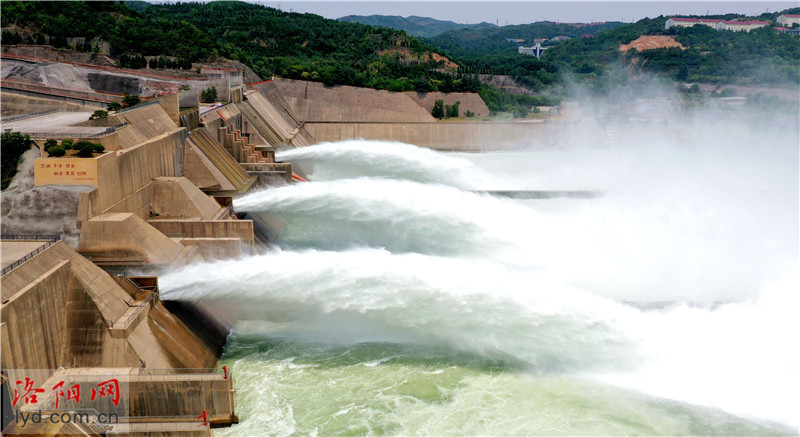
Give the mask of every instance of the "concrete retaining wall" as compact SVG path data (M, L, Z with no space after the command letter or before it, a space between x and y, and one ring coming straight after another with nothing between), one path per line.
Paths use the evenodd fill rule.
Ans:
M185 246L197 246L200 254L205 260L226 259L238 257L243 254L243 247L241 238L184 238L179 241Z
M321 83L299 80L278 78L259 86L259 90L273 86L282 96L319 102L328 102L337 105L354 107L360 110L368 108L386 111L396 112L401 119L389 120L393 121L410 121L411 119L432 120L430 113L413 101L410 96L403 93L348 86L327 86ZM312 120L336 120L334 113L328 113L322 118L316 118Z
M170 236L179 236L182 238L238 238L246 244L253 245L253 222L249 220L168 220L152 219L147 222L163 233Z
M108 326L121 318L129 308L125 303L128 296L109 275L60 241L8 274L4 275L2 280L4 335L10 342L3 342L3 367L20 369L69 366L131 366L140 364L140 355L126 338L111 338ZM144 353L156 364L168 365L165 361L156 359L161 348L144 348Z
M167 417L172 416L196 416L206 410L209 419L224 415L231 416L233 412L233 394L231 380L222 379L222 375L214 375L215 377L204 380L190 380L191 375L162 375L162 381L158 381L159 376L155 375L151 377L147 375L135 376L130 376L128 380L130 411L137 416Z
M106 104L92 102L85 104L78 102L70 102L63 98L50 98L45 96L37 97L18 92L15 90L8 90L3 89L0 99L2 102L2 117L8 116L33 113L49 109L56 108L62 111L72 111L77 112L90 111L94 111L98 109L105 109Z
M475 116L489 116L490 112L484 101L480 97L477 93L454 93L432 92L423 93L421 92L406 92L406 94L421 106L429 113L431 112L436 100L443 100L445 105L452 105L459 101L459 116L465 117L468 110L475 114Z
M126 122L137 132L139 136L129 143L123 145L123 147L130 147L148 139L176 130L180 124L179 114L174 101L178 97L165 96L166 101L162 104L152 104L117 113L116 116L121 122ZM174 108L172 115L163 108L172 106Z
M545 140L553 131L552 125L529 123L436 122L432 123L306 123L304 126L317 142L336 141L351 139L385 140L396 141L439 150L464 151L482 151L534 146Z
M159 177L153 181L154 189L152 204L152 211L163 218L174 217L193 217L205 219L211 219L218 213L221 207L214 199L206 195L201 191L186 178L175 178Z
M112 209L119 211L121 206L114 207L117 203L140 205L127 210L136 211L137 215L142 215L141 201L148 193L137 193L158 176L180 176L182 169L183 148L186 132L184 128L174 128L172 132L158 136L133 148L105 154L98 158L98 189L89 193L81 193L79 208L79 217L82 221ZM133 194L136 199L126 199Z
M70 273L70 260L62 260L49 269L42 271L40 276L8 298L4 297L2 308L2 321L11 328L7 333L8 338L3 338L2 355L2 368L37 369L55 369L63 363L65 332L65 314L63 310L66 303L67 289Z
M175 125L180 126L180 113L179 98L177 93L175 93L157 97L158 103L162 108L168 115Z
M101 254L105 256L140 258L154 264L171 264L181 253L181 245L159 232L139 217L129 213L107 213L95 217L83 223L79 251L86 254Z
M366 121L381 122L399 122L406 121L413 122L434 120L430 114L417 111L403 112L377 108L351 105L320 100L300 99L292 97L284 97L290 107L300 120L309 121L347 121L362 122Z
M58 242L2 277L2 364L4 368L31 369L56 369L60 367L103 367L206 368L215 366L216 355L213 349L190 331L157 301L146 307L130 307L125 303L131 297L111 276L62 242ZM181 248L180 244L167 239L172 244Z

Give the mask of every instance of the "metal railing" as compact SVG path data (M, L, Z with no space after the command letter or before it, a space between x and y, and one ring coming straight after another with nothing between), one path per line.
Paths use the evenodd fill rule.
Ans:
M0 121L4 123L31 118L56 112L58 112L60 108L51 108L51 109L25 114L16 115L2 118Z
M40 132L22 132L33 138L99 138L113 133L117 130L128 125L128 122L124 122L117 125L105 128L103 131L91 133L89 132L67 133L62 132L58 133L48 132L50 133Z
M186 233L174 232L164 232L163 234L168 237L171 238L186 238Z
M158 296L158 290L156 286L143 286L139 284L128 276L124 277L124 281L132 287L133 287L137 296L145 293L149 293L146 297L137 303L137 297L133 296L129 301L127 300L124 302L130 307L143 307L148 305L154 298Z
M57 96L82 100L89 100L107 103L114 101L121 102L123 97L122 95L89 91L82 91L64 88L54 87L38 83L23 81L16 79L11 80L7 78L2 81L2 87L17 90Z
M224 380L231 379L233 375L232 369L227 368L227 366L218 366L220 367L206 368L141 368L139 373L134 376L143 375L212 375L222 376Z
M135 297L133 297L129 300L125 300L126 305L129 307L147 307L150 302L156 295L155 291L151 293L146 297L138 303L135 302L137 302Z
M56 234L0 234L0 240L19 240L42 241L56 241L61 239L60 235Z
M44 244L2 269L2 273L0 275L5 275L43 251L60 240L60 235L38 235L33 234L29 235L2 235L2 240L23 240L46 241Z
M144 107L150 106L158 103L157 100L153 99L154 100L144 101L133 106L115 111L114 115L116 115L127 112Z

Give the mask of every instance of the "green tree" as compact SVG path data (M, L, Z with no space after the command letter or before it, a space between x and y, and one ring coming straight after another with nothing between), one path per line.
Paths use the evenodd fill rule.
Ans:
M52 147L54 147L58 145L58 141L54 139L48 139L44 144L43 146L45 151L46 151Z
M102 110L97 110L93 112L94 113L90 116L89 120L92 120L102 118L106 118L108 115L108 111Z
M447 117L458 117L459 115L459 109L460 101L457 101L455 104L451 105L446 105L446 113Z
M48 156L55 157L60 157L65 155L66 153L65 149L61 146L56 146L52 147L47 150Z
M61 141L61 146L65 148L65 150L71 150L73 147L73 140L71 139L65 139Z
M80 141L76 143L75 142L74 147L78 151L77 156L82 157L91 157L94 152L94 143L87 141Z
M440 99L436 100L432 109L431 114L434 117L439 119L443 118L445 114L444 109L444 101Z
M2 164L2 189L6 189L16 173L22 154L31 147L32 141L28 135L23 135L18 132L13 132L9 129L4 131L0 140L0 153Z
M211 86L213 87L205 89L200 93L200 98L201 102L206 103L212 103L216 102L217 98L217 90L215 86Z
M123 100L122 102L125 107L131 107L136 105L141 102L141 100L138 96L129 94L128 93L124 93Z
M119 102L113 101L109 103L108 102L107 109L109 111L116 111L122 109L122 105Z

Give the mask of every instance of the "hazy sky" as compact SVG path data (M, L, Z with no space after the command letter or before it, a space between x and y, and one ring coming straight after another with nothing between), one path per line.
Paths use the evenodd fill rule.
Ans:
M620 1L616 2L594 1L573 2L569 1L522 1L508 2L472 1L448 1L436 0L424 2L416 1L284 1L259 1L258 3L288 11L314 13L329 18L337 18L348 15L398 15L403 16L416 15L464 23L474 23L484 21L501 24L521 24L544 20L568 22L612 21L634 21L642 18L676 14L737 13L752 15L768 11L776 11L799 6L797 1L707 1L703 2L687 1L680 2L674 1Z

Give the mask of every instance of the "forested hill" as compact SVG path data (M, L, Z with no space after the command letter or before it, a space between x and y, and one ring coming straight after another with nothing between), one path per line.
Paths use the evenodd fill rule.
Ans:
M219 57L242 61L263 78L275 74L291 78L308 78L332 84L345 84L401 91L406 90L477 91L481 85L474 79L456 76L442 72L450 61L435 53L433 47L401 31L327 19L313 14L290 13L259 5L241 2L226 2L155 4L141 2L122 4L114 2L21 2L3 1L2 20L4 27L14 27L25 31L4 33L4 44L11 42L39 43L61 41L66 37L98 37L110 43L112 57L119 59L140 56L173 56L190 61L212 60Z
M772 27L765 27L746 32L717 31L707 26L679 27L665 29L666 16L652 19L644 19L632 24L625 25L591 38L571 39L555 46L544 53L543 60L554 65L561 71L569 71L590 79L607 78L609 70L621 66L634 73L641 70L661 73L677 81L752 84L800 84L800 37L779 32ZM628 43L644 35L666 35L672 37L686 48L660 48L640 51L620 52L620 45ZM736 16L720 16L715 18L731 19ZM770 17L756 17L763 20Z
M452 30L468 28L497 28L494 24L483 22L475 24L462 24L449 21L438 20L428 17L411 16L407 17L396 16L378 15L363 16L357 15L350 15L336 19L339 21L365 24L373 26L386 27L404 31L410 35L418 37L433 37L442 33Z
M3 45L19 43L38 44L49 43L58 48L64 48L68 37L99 38L109 43L111 48L111 56L118 59L123 54L175 56L193 61L206 59L217 46L216 39L208 32L191 23L172 20L156 20L146 19L122 4L110 1L72 2L42 1L3 1L0 11L3 28L21 28L22 32L3 32Z
M549 39L559 36L578 38L584 35L596 35L623 25L621 22L610 22L586 24L580 24L558 23L545 21L528 24L485 28L472 28L449 31L427 40L439 49L445 51L453 56L473 56L477 54L515 54L519 45L533 45L535 39ZM524 40L520 42L510 42L506 40Z

